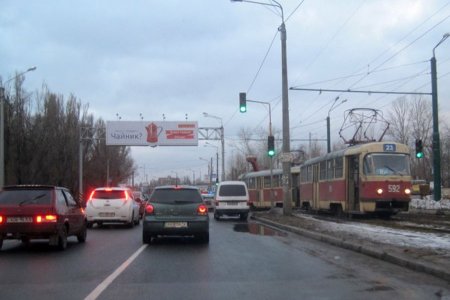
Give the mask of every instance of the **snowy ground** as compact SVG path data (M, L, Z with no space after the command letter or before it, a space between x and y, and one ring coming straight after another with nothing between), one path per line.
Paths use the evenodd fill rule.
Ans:
M311 216L301 214L300 218L307 218L317 226L323 230L338 236L343 233L369 241L376 243L380 243L407 248L425 249L424 248L432 249L439 252L448 252L450 255L450 234L442 233L435 233L421 232L405 229L391 228L382 226L350 222L338 223L320 220L316 219ZM450 200L435 201L428 198L422 199L413 199L410 203L410 209L414 209L417 212L428 212L433 213L437 210L443 211L447 215L450 223ZM425 228L427 224L423 224Z
M432 200L430 196L425 196L424 199L412 199L410 203L410 208L422 209L431 210L450 210L450 200L446 200L436 201Z

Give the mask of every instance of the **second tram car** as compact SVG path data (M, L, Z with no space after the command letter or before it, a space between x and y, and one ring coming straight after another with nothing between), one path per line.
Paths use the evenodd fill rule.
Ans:
M410 152L408 146L393 142L373 142L364 144L359 144L315 158L306 161L301 167L299 180L300 206L307 209L318 210L331 210L340 213L356 214L373 213L384 216L389 216L400 211L407 211L411 197Z
M245 181L247 185L249 193L251 207L255 209L264 209L274 207L282 207L283 203L282 169L273 169L272 172L269 170L265 170L246 173L240 176L240 180ZM300 170L300 166L291 167L291 189L293 205L299 205L298 180Z

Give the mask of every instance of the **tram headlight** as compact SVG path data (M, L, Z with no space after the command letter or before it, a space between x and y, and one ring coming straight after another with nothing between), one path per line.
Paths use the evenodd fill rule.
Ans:
M404 191L406 195L410 195L411 194L411 190L408 188L407 187Z
M378 188L376 191L378 195L382 195L383 193L383 189L382 188Z

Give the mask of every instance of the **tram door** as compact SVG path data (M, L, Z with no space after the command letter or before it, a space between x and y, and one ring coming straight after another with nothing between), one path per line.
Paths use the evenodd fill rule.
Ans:
M319 209L319 196L320 198L319 191L319 164L315 164L311 167L313 168L312 187L312 197L313 197L312 201L312 205L314 209Z
M347 187L348 211L360 211L359 202L359 158L358 156L346 156L346 165Z

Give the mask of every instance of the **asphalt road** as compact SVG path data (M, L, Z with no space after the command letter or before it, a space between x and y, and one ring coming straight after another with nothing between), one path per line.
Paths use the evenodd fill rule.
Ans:
M279 232L250 221L246 223L232 218L218 222L211 218L210 231L210 245L205 245L190 239L161 239L149 246L143 245L141 239L142 225L131 229L120 226L109 226L89 230L86 244L78 244L75 238L71 238L67 251L60 252L48 246L46 242L35 242L27 246L15 241L5 241L0 254L0 299L191 299L410 299L450 299L450 284L430 276L414 272L359 254L291 234Z

